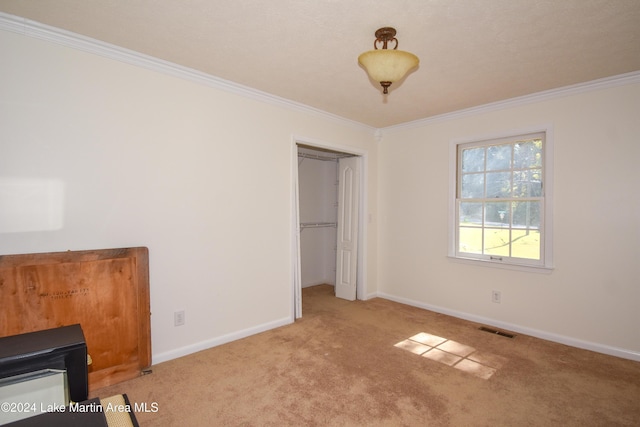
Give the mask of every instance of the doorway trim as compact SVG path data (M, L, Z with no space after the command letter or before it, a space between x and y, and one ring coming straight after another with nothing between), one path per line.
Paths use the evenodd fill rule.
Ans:
M291 152L291 271L291 321L302 317L302 311L301 294L302 290L301 269L299 197L298 144L304 145L321 149L327 149L361 157L361 161L359 190L359 206L358 245L360 249L358 252L357 271L356 299L365 299L367 286L366 281L367 237L368 223L365 219L368 215L367 203L368 197L367 189L368 185L368 150L337 144L296 135L292 135Z

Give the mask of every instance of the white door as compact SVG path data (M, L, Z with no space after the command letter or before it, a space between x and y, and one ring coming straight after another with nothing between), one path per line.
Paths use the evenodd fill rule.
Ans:
M294 219L293 223L292 238L292 244L295 250L292 252L293 274L293 280L294 284L293 289L293 303L294 319L299 319L302 315L302 299L301 260L300 237L300 230L299 195L298 168L297 159L294 158L294 172L296 177L293 181L293 201L292 206L293 210L292 215Z
M335 293L337 297L352 301L356 299L357 267L358 252L359 182L360 157L340 158L338 167L339 171L338 208L336 278Z

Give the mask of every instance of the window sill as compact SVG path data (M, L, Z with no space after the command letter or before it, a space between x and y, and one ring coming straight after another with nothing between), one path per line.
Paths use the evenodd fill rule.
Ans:
M505 269L519 271L536 273L549 274L553 271L553 267L543 266L521 265L519 264L505 263L497 261L483 260L472 258L459 257L448 255L448 257L451 261L464 264L480 266L484 267Z

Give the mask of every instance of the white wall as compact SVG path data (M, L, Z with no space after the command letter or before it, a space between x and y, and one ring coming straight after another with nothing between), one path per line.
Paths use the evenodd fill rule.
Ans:
M9 31L0 31L0 196L5 203L0 230L0 254L147 246L150 253L150 265L153 357L156 363L292 320L292 203L294 135L366 151L370 160L369 210L376 206L376 156L371 129L310 111L257 100L221 89ZM376 292L375 261L367 271L369 292ZM173 327L173 312L186 310L186 326ZM376 230L367 239L369 253L375 259Z
M380 166L379 292L387 297L585 347L640 360L640 183L640 85L637 78L634 84L599 89L531 103L478 112L448 119L426 121L409 126L386 129L379 152ZM496 134L548 124L552 126L555 149L554 250L554 270L549 274L514 271L456 263L447 257L449 141ZM490 296L493 289L502 291L502 304L492 303Z
M309 158L302 158L298 167L299 171L299 189L300 223L324 222L335 223L337 219L337 161L326 161ZM337 229L333 227L324 227L320 228L305 228L300 232L302 288L322 284L335 284L336 254L335 250Z
M147 246L150 254L153 361L161 361L292 320L292 199L294 135L366 152L366 296L377 294L543 334L630 355L640 354L640 266L638 255L640 204L638 160L640 156L640 84L631 84L534 103L383 131L383 142L375 144L372 130L314 113L256 99L38 39L0 30L0 196L4 203L0 212L0 254ZM527 273L458 264L447 259L448 148L451 140L498 133L552 123L555 142L555 268L551 274ZM173 327L173 311L186 309L186 326ZM502 290L502 304L490 302L490 290Z

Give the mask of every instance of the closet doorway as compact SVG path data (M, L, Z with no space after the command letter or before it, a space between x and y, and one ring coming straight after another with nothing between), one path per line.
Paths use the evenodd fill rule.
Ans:
M296 270L294 277L294 310L296 319L302 316L301 288L324 284L333 285L336 297L354 301L362 291L361 280L361 266L359 250L362 233L361 229L362 171L362 160L360 154L341 151L337 149L299 143L296 144L297 155L295 219L297 254L295 258Z

